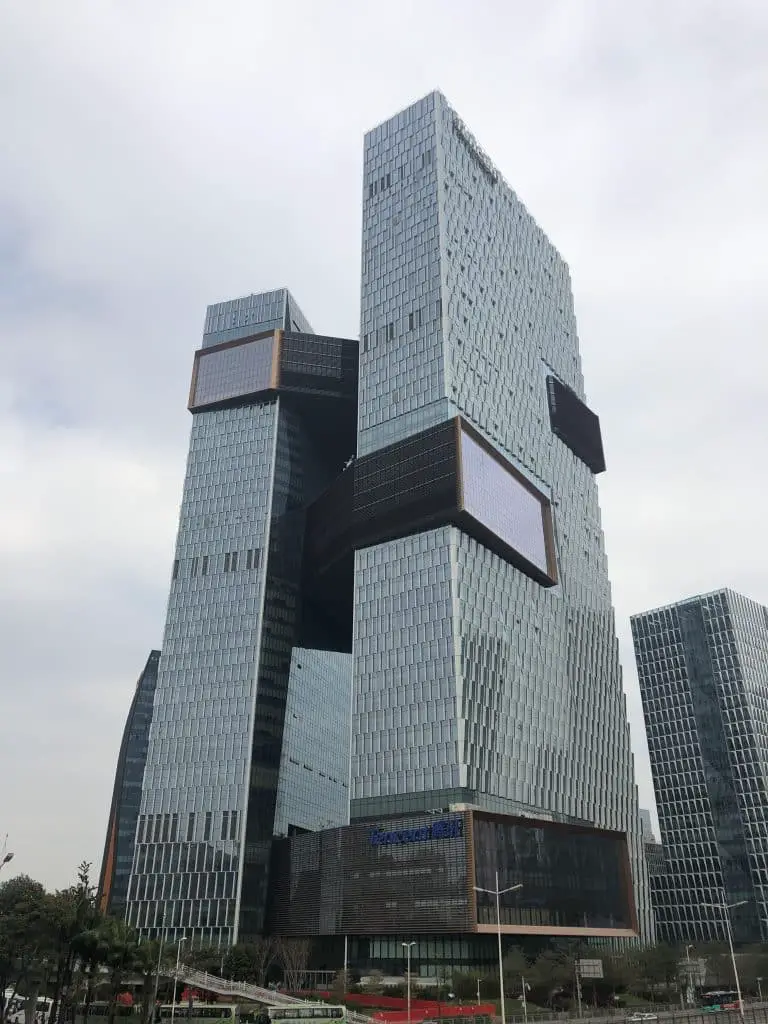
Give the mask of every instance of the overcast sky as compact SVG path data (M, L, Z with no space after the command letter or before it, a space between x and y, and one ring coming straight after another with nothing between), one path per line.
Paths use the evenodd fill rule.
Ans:
M765 536L768 339L766 268L768 153L768 4L763 0L391 0L376 4L361 0L0 0L0 811L0 828L17 854L12 866L56 887L69 883L83 857L99 867L118 744L137 676L150 649L160 645L190 420L185 408L191 364L207 303L287 284L318 332L357 336L362 133L435 87L441 88L571 266L589 404L601 415L609 471L599 481L642 805L653 801L629 629L629 614L726 584L768 604Z

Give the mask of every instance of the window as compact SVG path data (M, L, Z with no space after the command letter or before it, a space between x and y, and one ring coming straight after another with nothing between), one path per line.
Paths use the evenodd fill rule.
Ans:
M238 559L238 552L236 551L231 553L230 564L230 571L236 571L237 567Z
M191 563L191 576L196 576L198 572L198 567L199 561L198 557L193 557Z
M230 552L224 554L224 571L226 572L230 571Z
M208 571L208 565L209 559L208 555L203 555L201 562L201 575L207 575Z
M237 811L232 811L230 817L230 834L229 838L233 840L237 839L237 819L238 815Z
M221 839L225 841L228 837L229 825L229 811L224 811L222 816Z
M171 814L170 837L170 841L175 843L177 839L178 825L178 813Z
M195 816L194 811L188 815L187 835L186 837L188 842L192 841L194 837L195 820Z
M204 830L203 837L204 841L209 841L211 837L212 816L212 812L206 812L205 815Z
M177 579L179 570L179 559L175 559L173 564L172 577L173 581Z

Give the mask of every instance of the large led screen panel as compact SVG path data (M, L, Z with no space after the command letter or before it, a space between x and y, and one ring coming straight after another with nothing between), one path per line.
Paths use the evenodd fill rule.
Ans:
M553 431L571 450L584 463L596 474L604 472L606 468L599 418L578 397L575 392L550 374L547 378L547 388L551 427Z
M511 467L508 468L462 428L461 444L463 507L468 514L547 577L551 576L548 555L547 537L544 518L546 498L535 493L525 485Z
M258 393L269 389L273 386L274 334L269 336L207 352L203 350L198 356L194 382L194 388L190 408L195 409Z

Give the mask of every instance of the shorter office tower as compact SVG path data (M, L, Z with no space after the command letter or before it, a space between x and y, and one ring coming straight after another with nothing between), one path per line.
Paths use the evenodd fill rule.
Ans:
M152 716L160 652L153 649L138 680L127 718L119 753L109 817L98 892L98 906L102 913L121 917L124 911L133 856L136 828L141 800L142 784L147 754L149 733Z
M314 958L319 966L334 967L339 963L339 941L348 936L349 963L360 971L379 969L390 975L402 973L404 943L412 944L412 970L421 977L440 977L457 969L490 968L498 955L495 898L474 888L495 889L497 873L501 889L521 884L520 890L502 895L500 907L502 933L519 941L548 942L555 936L602 941L635 937L638 928L626 834L594 828L457 808L441 814L417 814L278 839L274 842L268 922L271 930L282 935L320 938Z
M652 895L659 938L668 942L724 940L726 932L724 905L742 904L729 910L735 941L740 944L768 939L768 712L768 609L729 590L722 590L633 616L632 629L663 847L663 861L651 868Z
M311 508L346 469L355 453L358 341L316 335L286 288L209 306L201 347L195 354L189 400L192 425L164 634L125 918L146 937L184 938L192 946L243 943L262 933L273 835L347 823L351 725L353 556L320 566L308 553L307 528Z

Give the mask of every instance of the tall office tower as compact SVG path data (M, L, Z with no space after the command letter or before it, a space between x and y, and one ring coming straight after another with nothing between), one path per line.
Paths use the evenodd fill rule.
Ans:
M768 939L768 612L767 608L726 589L633 616L632 628L664 854L664 872L653 880L654 908L660 937L669 942L723 940L726 936L723 912L703 904L747 903L730 911L735 939L741 943Z
M639 812L640 816L641 831L644 839L647 841L654 841L655 839L650 810L641 808Z
M142 788L160 652L152 650L137 683L125 725L119 753L109 817L98 891L98 905L101 913L121 917L124 912L133 857L135 835L140 806Z
M202 347L195 355L189 406L193 417L190 444L129 895L128 920L148 936L167 928L171 937L184 935L190 944L239 942L261 932L278 793L285 709L293 690L341 689L347 702L351 699L351 617L343 613L351 605L352 571L338 584L349 592L338 594L303 560L305 509L354 455L357 388L357 342L314 335L289 292L281 290L209 306ZM316 760L303 770L313 777L313 800L322 823L343 824L347 817L346 802L339 802L337 772L331 780ZM281 827L307 827L305 787L284 786L279 797Z
M356 504L369 538L356 541L353 688L352 818L367 819L463 804L492 811L584 822L629 833L640 930L652 934L629 733L595 478L605 468L598 418L587 408L567 265L441 94L434 92L366 135L364 162L361 331Z

